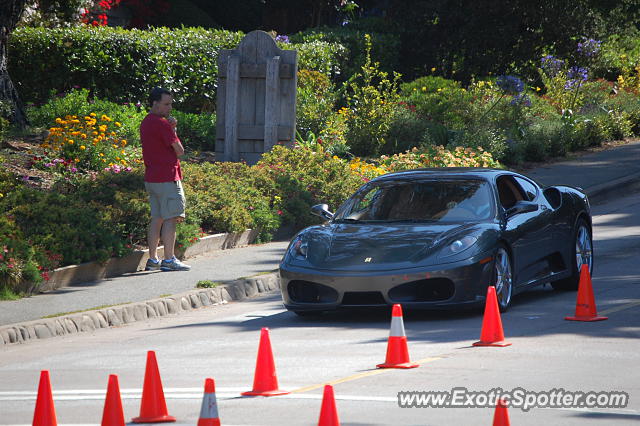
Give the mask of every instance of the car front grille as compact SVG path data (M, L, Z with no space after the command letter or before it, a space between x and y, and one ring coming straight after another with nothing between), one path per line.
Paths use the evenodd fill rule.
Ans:
M370 306L387 305L387 303L380 292L374 291L369 292L345 292L342 302L342 306Z
M425 279L402 284L397 286L390 290L388 294L390 299L395 303L412 302L430 302L443 301L452 298L455 292L455 288L454 284L450 279L444 278L432 278L430 279Z

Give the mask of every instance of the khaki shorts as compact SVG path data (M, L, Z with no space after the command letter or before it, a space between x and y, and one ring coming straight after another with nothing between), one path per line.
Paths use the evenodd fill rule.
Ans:
M164 220L176 217L185 217L185 205L186 203L183 189L180 180L173 182L165 182L157 183L145 182L145 187L149 195L151 211L151 217L162 217Z

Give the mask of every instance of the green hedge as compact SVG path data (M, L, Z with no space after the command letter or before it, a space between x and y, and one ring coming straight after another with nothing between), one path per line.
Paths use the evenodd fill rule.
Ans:
M94 28L20 28L12 33L9 46L9 71L24 101L36 103L46 102L53 92L64 92L77 87L88 88L94 96L117 102L144 103L149 89L156 85L167 87L175 93L176 107L186 112L211 111L215 109L215 92L217 85L217 59L220 49L235 49L245 35L241 32L192 28L175 29L159 28L145 31L106 27ZM296 45L280 44L282 48L299 50L299 68L329 73L340 73L337 57L345 50L336 43L316 41Z

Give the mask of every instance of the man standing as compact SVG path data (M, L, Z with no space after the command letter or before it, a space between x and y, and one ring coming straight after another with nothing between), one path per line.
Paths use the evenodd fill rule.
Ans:
M172 107L172 95L168 90L156 87L151 92L149 98L150 110L148 115L142 121L140 127L140 134L145 171L145 187L149 195L151 211L151 220L148 231L149 258L145 270L180 271L188 270L192 267L179 261L174 255L177 223L182 221L185 216L185 198L181 182L182 178L179 157L184 154L184 149L176 132L177 121L170 114ZM164 245L164 260L160 261L157 256L157 248L161 237Z

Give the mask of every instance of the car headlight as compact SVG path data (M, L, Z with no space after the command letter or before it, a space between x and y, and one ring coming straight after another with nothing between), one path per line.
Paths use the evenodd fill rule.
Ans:
M440 253L440 257L446 257L455 255L460 253L468 249L472 246L477 242L478 238L474 236L465 236L461 238L456 239L446 246Z
M308 243L299 239L293 244L292 249L292 251L294 256L300 256L304 258L306 258L308 253Z

